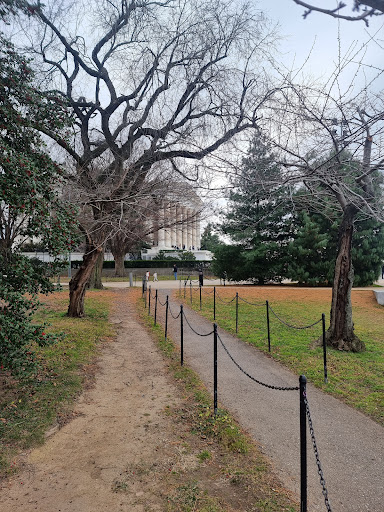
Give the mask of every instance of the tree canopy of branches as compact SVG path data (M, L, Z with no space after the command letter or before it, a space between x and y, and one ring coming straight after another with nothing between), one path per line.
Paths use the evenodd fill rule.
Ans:
M60 91L63 100L71 106L75 120L72 143L47 128L43 131L72 158L75 170L73 177L77 184L79 201L88 207L90 223L82 228L88 244L83 264L70 286L69 315L82 316L85 286L103 244L115 220L116 205L131 204L133 198L138 197L150 170L165 162L180 178L198 180L194 162L223 150L227 142L237 135L257 125L260 106L274 91L260 63L273 44L273 33L266 31L267 23L260 13L250 10L249 5L231 0L176 0L101 0L83 9L82 3L48 2L44 5L22 2L33 15L28 24L28 35L36 61L45 74L45 80L51 80ZM37 29L33 35L33 21Z
M345 15L343 10L347 7L346 3L340 1L335 8L329 9L299 0L292 0L297 4L306 8L303 15L304 19L314 11L322 13L333 17L350 21L364 21L367 26L368 26L370 18L384 14L384 0L353 0L353 10L356 14L351 16L349 15Z
M65 106L57 104L55 94L44 94L35 87L33 73L26 59L16 52L12 44L0 34L0 251L0 366L18 375L25 375L34 370L33 345L45 345L53 342L56 337L45 332L44 326L32 324L32 316L38 306L37 294L53 292L53 286L49 279L58 269L59 261L48 264L26 258L20 254L20 247L27 238L38 237L40 242L53 257L70 249L75 243L73 228L76 213L71 207L60 200L56 187L63 179L63 170L48 157L41 139L34 126L44 129L48 124L52 131L61 129L68 120Z

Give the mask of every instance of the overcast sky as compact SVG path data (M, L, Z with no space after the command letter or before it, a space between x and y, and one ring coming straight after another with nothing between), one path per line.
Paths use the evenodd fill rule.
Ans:
M304 63L314 43L314 48L306 68L307 73L316 76L329 73L334 67L333 62L338 62L338 34L340 30L341 52L343 56L351 45L359 48L375 34L375 42L369 43L364 59L365 64L383 68L384 61L384 15L370 20L368 29L362 21L352 21L338 20L320 13L313 12L304 20L302 16L305 9L290 0L259 0L257 6L268 15L270 19L280 24L280 34L286 36L280 45L285 54L284 59L288 65L295 60L298 65ZM316 5L326 8L334 8L337 2L333 0L313 0ZM384 76L375 86L384 90ZM345 80L353 75L352 66L346 74ZM351 10L346 8L345 15L352 15ZM352 5L354 1L350 0L348 4ZM369 68L365 67L367 73Z

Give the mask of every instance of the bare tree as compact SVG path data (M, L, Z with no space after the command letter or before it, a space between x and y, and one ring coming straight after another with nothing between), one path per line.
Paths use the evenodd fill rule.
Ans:
M158 244L159 231L171 231L182 225L183 220L172 216L171 207L177 207L194 206L194 215L190 218L199 217L199 222L204 211L204 204L198 197L192 185L187 180L175 180L173 174L160 165L151 170L148 179L144 184L139 198L135 198L129 205L121 203L120 212L116 211L120 217L111 223L111 232L108 245L114 257L115 263L115 276L124 276L124 258L127 253L144 244L148 246Z
M212 154L223 151L228 142L242 132L257 126L260 106L274 91L260 63L273 45L273 34L262 15L245 4L231 0L101 0L93 4L48 2L44 5L24 2L32 16L28 21L30 48L45 77L56 85L58 95L73 111L74 133L59 137L45 129L45 134L56 142L75 163L76 171L73 179L82 191L81 198L92 222L81 226L88 247L82 265L70 284L69 316L80 316L84 314L83 304L85 289L98 255L111 232L110 219L123 207L124 215L134 199L138 197L149 172L156 163L165 162L173 172L186 179L198 181L196 167L186 162L197 162ZM38 27L33 34L33 21Z
M383 138L383 99L377 96L369 98L367 94L362 93L349 100L344 97L338 100L332 98L331 89L300 88L293 86L275 97L276 103L273 109L273 116L280 121L271 125L273 145L280 150L285 171L285 181L292 184L293 188L304 185L307 190L306 202L324 214L331 205L339 212L340 223L338 251L335 266L330 319L330 326L327 332L327 343L341 350L364 351L364 343L355 335L352 315L351 290L353 283L353 268L351 254L351 245L354 220L358 212L363 212L367 215L382 220L383 200L380 171L384 169Z
M298 0L292 0L297 4L306 8L303 15L304 20L313 10L333 17L350 21L364 21L368 27L369 19L375 16L380 16L384 14L384 0L353 0L353 11L358 14L350 16L343 14L343 10L348 5L345 3L340 1L334 9L328 9Z

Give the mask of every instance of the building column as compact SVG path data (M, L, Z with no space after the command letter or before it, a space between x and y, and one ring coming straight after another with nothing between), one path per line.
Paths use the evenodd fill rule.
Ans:
M182 206L181 209L182 224L181 225L182 237L182 241L181 248L183 249L187 249L188 240L187 239L187 208Z
M193 244L193 210L192 210L188 208L187 211L187 250L191 250L191 248Z
M159 244L159 238L158 240L159 234L159 214L158 209L155 213L154 211L154 219L152 224L153 232L153 246L157 247Z
M197 249L200 249L201 245L201 235L200 228L201 230L200 221L200 217L201 215L199 211L196 216L196 232L197 230L196 239Z
M158 226L159 228L157 232L157 246L162 250L165 246L165 241L164 220L164 209L163 205L160 205L158 211Z
M152 246L156 245L155 244L155 221L156 220L153 219L145 221L145 225L148 231L147 237L148 243Z
M197 251L197 214L196 210L193 210L192 227L192 245L195 251L196 249Z
M170 224L170 207L169 203L164 206L164 221L165 241L165 245L166 249L171 248L171 232L169 224Z
M176 247L178 245L177 240L177 228L176 224L177 220L177 208L176 204L172 204L170 208L171 220L170 218L171 226L171 243L172 247Z
M176 216L175 214L176 222L176 227L175 225L176 233L176 246L180 249L182 249L183 242L182 241L182 208L179 204L175 206Z

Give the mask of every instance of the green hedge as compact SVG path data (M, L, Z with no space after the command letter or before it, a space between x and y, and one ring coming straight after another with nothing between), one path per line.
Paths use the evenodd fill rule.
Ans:
M124 263L125 268L144 268L148 269L155 268L172 268L175 263L178 268L191 268L191 269L203 266L205 268L209 267L210 262L206 261L186 260L176 260L126 260ZM115 268L115 264L114 260L105 260L103 263L103 268ZM82 260L72 260L71 263L72 268L78 268L82 264Z
M174 264L181 268L194 268L199 265L199 262L195 260L189 260L183 261L176 259L174 260L127 260L124 262L125 268L172 268Z

